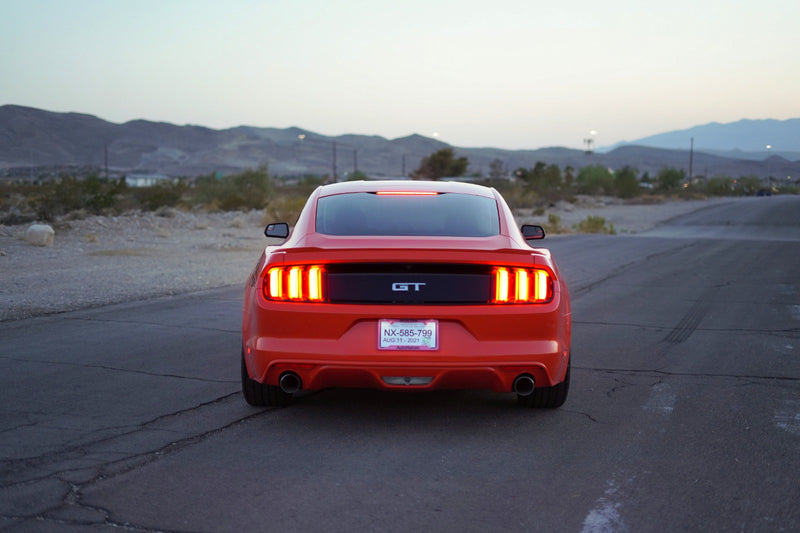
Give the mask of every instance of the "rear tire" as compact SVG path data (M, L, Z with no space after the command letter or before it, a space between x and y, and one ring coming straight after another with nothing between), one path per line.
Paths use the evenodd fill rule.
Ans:
M248 404L259 407L270 406L283 406L289 403L293 395L285 393L278 387L260 383L250 378L244 358L244 354L242 354L241 363L241 370L242 390L244 397Z
M518 396L518 402L521 406L529 408L557 408L562 406L565 402L568 395L570 380L571 357L570 355L567 371L562 382L550 387L535 387L533 394L526 396Z

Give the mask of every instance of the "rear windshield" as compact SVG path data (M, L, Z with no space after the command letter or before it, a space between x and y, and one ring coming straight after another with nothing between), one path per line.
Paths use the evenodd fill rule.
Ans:
M319 198L317 207L316 232L330 235L376 235L399 236L448 236L481 237L499 234L499 216L495 199L467 194L445 193L430 195L380 195L373 193L348 193Z

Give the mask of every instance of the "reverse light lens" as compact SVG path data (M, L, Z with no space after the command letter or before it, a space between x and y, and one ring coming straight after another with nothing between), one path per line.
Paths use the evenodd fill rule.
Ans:
M491 303L503 304L510 303L545 303L553 299L553 279L547 271L538 269L496 267L494 271L494 298Z
M265 276L262 288L263 296L268 300L303 302L324 302L323 279L324 268L319 265L307 266L275 267L269 269Z

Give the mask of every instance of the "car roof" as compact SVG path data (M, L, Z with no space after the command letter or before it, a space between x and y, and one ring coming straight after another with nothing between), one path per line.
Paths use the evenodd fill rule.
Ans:
M468 194L494 198L494 190L488 187L469 183L446 181L391 180L378 180L374 181L353 181L330 184L320 187L319 197L349 193L388 191L431 192Z

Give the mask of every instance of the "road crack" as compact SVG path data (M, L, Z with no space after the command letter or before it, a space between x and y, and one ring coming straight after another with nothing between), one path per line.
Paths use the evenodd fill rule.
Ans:
M135 531L149 532L154 531L176 532L180 530L157 528L115 520L112 510L97 507L83 502L83 492L94 484L128 473L167 456L202 442L235 426L276 411L278 408L263 409L196 433L189 434L182 438L174 439L138 452L133 452L111 460L98 460L93 464L74 466L67 466L81 459L97 457L99 448L139 432L162 428L156 426L177 417L220 405L239 396L241 392L237 391L185 409L158 416L137 425L135 429L32 458L3 462L5 474L52 465L56 467L51 473L0 485L0 500L10 501L30 493L45 493L39 488L56 483L64 486L62 494L51 504L27 514L0 512L0 519L19 524L32 520L64 526L87 527L102 525ZM75 481L70 479L83 472L89 474L85 479ZM63 462L66 466L59 468L58 462Z
M738 379L747 380L770 381L800 382L800 377L790 376L738 374L714 373L680 372L675 372L657 369L634 369L572 366L576 370L615 374L649 376L655 377L659 376L682 377L710 378L715 379Z
M161 377L211 383L216 383L229 384L238 383L238 380L223 380L181 375L177 374L152 372L141 370L129 369L107 365L84 363L79 363L67 361L60 361L40 359L29 359L5 356L0 356L0 359L17 362L49 365L58 365L78 368L97 369L123 373L145 375L151 377Z

